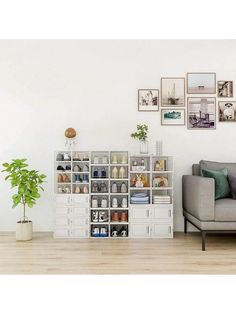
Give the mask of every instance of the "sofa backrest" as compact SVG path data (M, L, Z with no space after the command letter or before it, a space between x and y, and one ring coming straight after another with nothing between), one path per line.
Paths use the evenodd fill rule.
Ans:
M215 170L221 170L226 168L227 169L229 174L235 176L236 176L236 163L221 162L217 162L211 161L202 160L199 162L200 168L200 173L202 169Z
M193 164L192 167L192 175L195 176L200 176L201 175L200 170L200 165L198 164Z
M236 163L228 163L218 162L202 160L198 163L200 164L193 164L192 167L192 175L196 176L200 176L201 175L201 171L202 169L215 170L221 170L225 168L227 169L229 174L235 176L236 176Z

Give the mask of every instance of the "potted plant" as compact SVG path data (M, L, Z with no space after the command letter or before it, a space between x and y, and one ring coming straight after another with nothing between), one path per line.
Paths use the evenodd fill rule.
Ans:
M31 240L33 230L32 221L30 221L26 215L26 207L32 208L36 204L36 200L40 197L39 190L43 190L42 186L45 181L46 175L42 174L35 170L31 170L27 169L28 165L26 162L27 159L13 159L11 163L4 163L3 166L5 169L1 171L9 173L5 178L5 180L9 180L11 183L11 188L16 188L16 193L12 197L13 205L12 207L14 208L20 204L23 206L23 215L17 223L16 234L16 240L23 241Z
M145 124L138 124L137 127L137 131L133 133L131 133L131 137L137 140L139 140L140 144L140 153L143 154L147 154L148 152L148 143L147 139L148 135L148 126Z

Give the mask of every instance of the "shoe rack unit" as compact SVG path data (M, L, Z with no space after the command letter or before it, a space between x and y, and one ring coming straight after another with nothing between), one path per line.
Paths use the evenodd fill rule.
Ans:
M54 238L61 238L133 238L141 238L154 237L167 238L173 236L173 158L168 156L134 155L129 156L127 151L62 151L55 152L55 224Z
M89 178L90 156L89 152L60 151L55 153L55 192L55 221L54 238L84 238L89 237L89 191L90 183Z
M128 152L120 151L92 151L91 156L90 175L91 173L90 184L91 188L90 195L90 236L94 238L106 237L123 238L128 237L128 220L129 198L129 175Z
M169 156L135 155L130 157L130 210L129 221L130 237L137 238L169 238L173 237L173 158Z

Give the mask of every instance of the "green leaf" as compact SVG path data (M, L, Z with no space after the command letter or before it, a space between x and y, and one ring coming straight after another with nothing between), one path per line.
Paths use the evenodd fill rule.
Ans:
M10 181L11 188L17 188L17 193L12 196L13 206L11 207L15 208L19 204L23 202L25 204L29 207L33 207L36 203L36 199L40 198L39 189L43 191L42 185L45 181L46 175L40 173L36 170L28 170L28 165L25 158L20 159L13 159L11 163L5 163L2 165L6 168L1 172L7 172L8 174L4 179Z

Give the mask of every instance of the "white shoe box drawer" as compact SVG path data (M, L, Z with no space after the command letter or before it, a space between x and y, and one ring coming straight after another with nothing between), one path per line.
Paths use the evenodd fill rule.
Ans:
M73 220L71 220L72 227L73 226L81 226L88 225L89 221L90 220L86 217L79 217L77 218L73 218Z
M138 221L136 220L148 221L150 218L150 209L147 208L147 207L140 205L136 206L138 207L131 207L129 213L130 220L133 220Z
M170 220L171 220L173 215L173 211L172 208L168 207L166 208L160 207L156 207L158 208L154 208L152 209L152 213L151 215L152 219Z
M84 207L80 206L82 207L77 207L73 208L73 209L72 211L75 216L88 216L89 212L89 207L87 206Z
M70 218L67 216L57 216L55 220L55 225L58 226L70 226L71 222Z
M89 204L89 195L87 194L83 195L73 195L72 198L72 205L77 206L75 207L79 207L84 206Z
M145 224L146 223L131 223L130 225L130 229L129 233L130 237L137 238L145 238L150 237L150 228L149 223Z
M71 229L70 233L70 237L75 238L86 238L90 235L89 234L88 228L84 227L77 227L73 229Z
M72 211L73 210L69 207L56 207L55 211L57 215L69 215Z
M151 226L151 235L152 237L165 238L169 238L173 237L173 229L171 224L167 224L153 223Z
M70 196L62 195L57 195L55 198L56 204L64 206L63 205L64 205L67 206L65 205L70 205L71 203L71 198Z
M69 238L70 236L70 229L62 228L56 228L54 232L54 237L57 238Z

